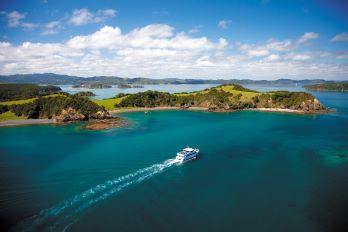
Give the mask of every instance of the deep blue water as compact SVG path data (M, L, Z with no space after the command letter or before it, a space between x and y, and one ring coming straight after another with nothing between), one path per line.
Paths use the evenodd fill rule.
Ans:
M122 114L131 124L126 128L97 132L82 130L81 125L55 126L46 125L5 128L0 128L0 219L5 228L36 230L99 231L296 231L343 231L347 229L348 181L348 93L326 93L314 92L316 96L327 106L337 108L336 112L325 115L298 115L282 113L250 112L218 113L179 111ZM201 148L201 157L197 160L180 165L172 164L171 160L176 152L187 145Z

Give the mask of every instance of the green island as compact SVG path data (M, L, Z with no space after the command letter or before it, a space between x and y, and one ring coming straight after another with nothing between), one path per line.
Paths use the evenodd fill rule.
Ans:
M75 94L75 95L83 97L90 97L95 96L97 95L90 91L82 91Z
M144 86L142 85L136 84L132 85L125 83L120 83L122 84L118 84L117 87L121 89L134 88L144 88Z
M93 89L97 89L112 88L112 86L107 84L99 83L95 83L91 84L80 84L74 85L71 87L76 88L84 88Z
M343 92L348 91L348 82L335 82L333 83L324 83L320 84L308 85L304 86L307 90L322 91L338 91Z
M0 121L31 119L49 119L59 123L82 121L92 122L93 127L106 129L112 127L118 126L122 120L118 117L110 116L110 113L120 113L130 111L155 110L178 109L204 110L216 112L226 112L244 110L279 111L297 113L321 113L327 110L313 95L303 92L297 92L279 91L262 93L254 90L248 89L236 84L229 84L227 85L221 85L200 91L185 93L187 92L170 94L166 92L152 91L151 90L132 94L119 94L112 98L100 100L90 100L87 96L92 96L91 92L81 92L74 95L62 92L49 94L43 96L40 94L28 94L28 99L18 99L18 93L12 93L11 97L7 95L8 102L1 98L0 105ZM1 89L3 84L0 84Z

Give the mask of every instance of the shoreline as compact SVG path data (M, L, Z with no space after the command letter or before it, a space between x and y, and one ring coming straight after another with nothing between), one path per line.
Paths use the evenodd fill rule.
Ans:
M153 108L147 107L140 107L136 108L131 108L114 110L107 111L111 114L115 114L133 112L138 112L153 111L178 110L182 110L201 111L207 111L210 109L203 107L192 107L188 108L174 107L151 107Z
M4 121L0 122L0 127L5 127L18 126L33 125L50 124L55 124L55 120L53 119L22 119L18 120L12 120Z
M122 109L107 111L111 114L119 114L131 112L136 112L155 111L176 110L200 111L206 111L218 113L224 112L228 112L249 111L270 112L288 113L301 114L322 114L332 112L330 109L317 111L305 111L289 109L275 108L253 108L232 110L219 109L221 110L209 110L209 108L203 107L191 107L187 108L175 107L155 107L151 108L145 107L140 107L138 108L134 108Z
M113 110L107 111L111 114L119 114L133 112L159 111L175 110L201 111L220 113L229 112L247 111L268 112L284 113L303 114L323 114L331 112L330 110L326 110L315 112L310 111L310 112L303 111L299 110L286 109L276 108L254 108L234 110L209 110L209 108L201 107L192 107L188 108L174 107L155 107L151 108L145 107L143 108L133 108ZM34 125L55 124L59 124L53 119L23 119L17 120L0 121L0 127L24 126L29 125Z

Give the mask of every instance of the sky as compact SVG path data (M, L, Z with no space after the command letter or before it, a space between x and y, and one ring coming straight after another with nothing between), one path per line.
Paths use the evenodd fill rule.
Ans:
M226 0L177 0L173 1L163 0L126 0L81 1L65 0L1 0L0 5L0 75L40 73L54 73L80 76L84 77L99 76L166 78L229 79L277 79L281 78L306 79L348 80L348 13L348 0L246 0L242 1Z

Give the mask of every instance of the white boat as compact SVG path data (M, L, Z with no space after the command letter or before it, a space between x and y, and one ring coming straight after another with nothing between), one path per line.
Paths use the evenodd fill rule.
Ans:
M178 152L176 156L176 160L180 162L184 162L189 160L196 159L199 153L199 149L195 148L192 148L188 147L182 150L183 151Z

